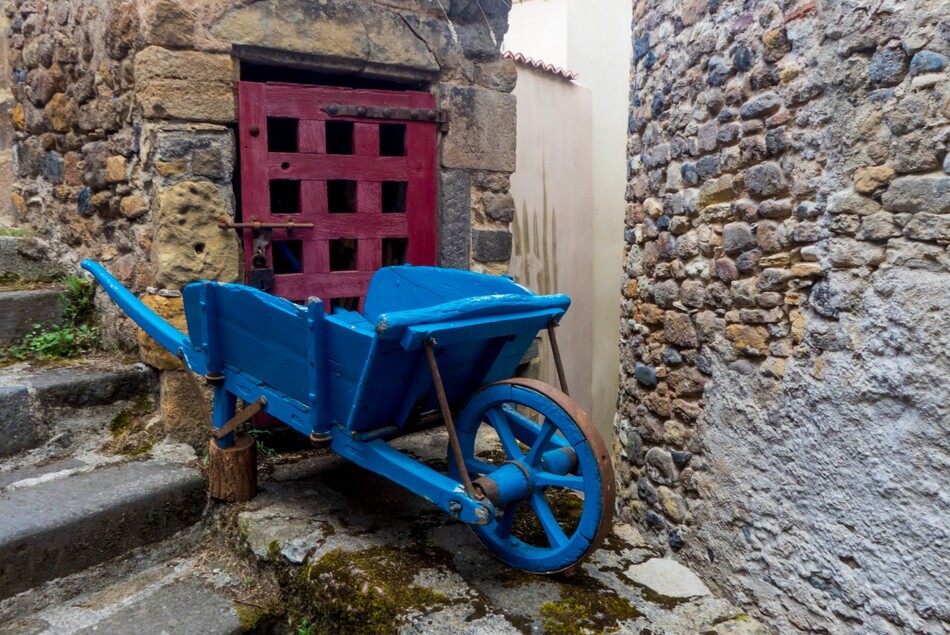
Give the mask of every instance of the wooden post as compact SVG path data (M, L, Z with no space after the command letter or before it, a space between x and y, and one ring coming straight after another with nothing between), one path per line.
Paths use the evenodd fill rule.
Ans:
M225 449L219 447L214 439L209 440L209 458L208 469L210 494L213 498L229 502L244 502L253 498L257 492L257 461L255 440L248 434L236 433L234 445Z

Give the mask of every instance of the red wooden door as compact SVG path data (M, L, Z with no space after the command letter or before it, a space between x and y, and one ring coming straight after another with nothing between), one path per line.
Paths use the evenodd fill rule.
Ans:
M312 224L312 228L273 228L270 242L263 248L258 231L257 250L253 230L244 230L245 264L249 273L256 250L275 271L272 293L298 302L315 295L328 303L341 303L361 309L371 275L384 264L434 265L436 260L436 124L434 97L428 93L349 89L289 84L240 82L239 87L239 128L241 151L242 222L267 224L289 223Z

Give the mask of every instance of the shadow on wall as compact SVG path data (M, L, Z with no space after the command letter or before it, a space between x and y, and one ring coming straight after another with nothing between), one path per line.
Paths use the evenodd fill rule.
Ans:
M557 218L556 209L548 206L546 174L542 165L542 209L529 214L527 202L523 200L520 213L516 216L512 228L514 243L514 255L511 266L511 272L517 282L540 294L556 293L558 289L557 234Z

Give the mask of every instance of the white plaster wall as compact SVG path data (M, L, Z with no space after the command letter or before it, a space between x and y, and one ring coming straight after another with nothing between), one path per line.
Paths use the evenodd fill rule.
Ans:
M590 283L593 273L593 261L590 255L593 221L591 213L593 197L591 171L591 95L586 88L546 73L519 66L518 83L514 92L518 103L517 140L517 168L511 179L511 191L517 209L512 229L514 246L509 271L518 282L540 293L565 293L571 297L572 303L557 333L571 395L586 411L591 412L593 316L593 289ZM558 386L556 372L546 340L542 357L541 379Z
M524 0L513 2L509 17L509 28L505 37L503 49L521 53L557 66L566 67L568 63L568 0Z
M620 275L624 253L624 224L626 177L626 137L629 106L629 78L632 49L631 27L632 5L630 0L569 0L568 5L568 46L567 67L578 74L580 83L589 88L592 94L593 184L594 199L593 230L593 331L592 416L606 439L610 439L618 388L619 366Z
M512 5L504 48L563 67L578 74L578 82L590 90L592 115L590 172L592 185L591 242L578 248L571 258L591 264L587 285L591 293L591 335L590 412L605 438L610 440L618 385L620 297L620 274L622 270L626 175L626 135L629 106L629 66L632 46L631 27L632 6L630 0L526 0ZM574 161L573 174L588 170L580 161ZM512 181L512 192L517 199L517 172ZM519 101L519 128L523 119ZM560 128L554 127L551 132L556 135ZM519 70L519 83L525 72Z

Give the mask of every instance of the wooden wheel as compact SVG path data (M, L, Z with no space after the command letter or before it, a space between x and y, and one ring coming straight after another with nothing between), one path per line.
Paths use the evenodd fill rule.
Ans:
M606 447L586 413L569 397L552 386L531 379L511 379L486 386L476 392L460 413L456 425L464 459L470 476L496 507L496 517L485 526L471 526L474 533L498 558L510 566L538 573L551 573L572 568L600 546L612 523L615 493L614 473ZM458 473L450 456L450 470L457 479Z

